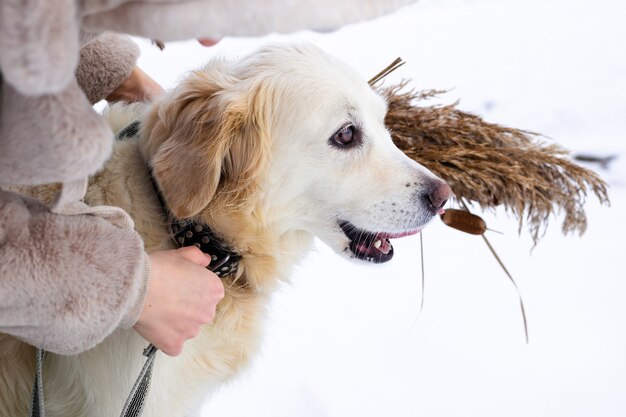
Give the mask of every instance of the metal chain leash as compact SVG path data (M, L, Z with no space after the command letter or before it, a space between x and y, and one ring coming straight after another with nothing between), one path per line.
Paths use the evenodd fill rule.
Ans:
M119 417L137 417L141 416L143 411L150 384L154 362L156 356L157 348L151 344L144 350L143 354L147 359L132 389L121 413ZM42 375L43 371L43 364L46 353L43 349L38 348L36 352L36 367L35 380L33 386L31 403L29 417L45 417L45 413L43 383Z

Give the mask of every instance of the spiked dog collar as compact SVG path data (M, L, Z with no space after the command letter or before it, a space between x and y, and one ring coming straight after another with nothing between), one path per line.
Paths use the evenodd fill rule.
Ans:
M170 229L174 240L179 247L191 246L195 246L211 256L211 264L207 267L220 278L225 278L236 273L241 256L228 248L225 244L218 239L208 226L186 220L174 220L170 222Z
M212 260L207 268L213 272L220 278L226 278L236 273L241 256L236 252L231 249L222 241L217 236L207 225L194 222L188 219L176 219L167 207L166 203L158 185L150 169L150 178L154 189L163 209L164 214L164 218L168 221L172 238L177 246L181 247L190 246L197 246L201 251L210 255ZM134 137L139 133L140 127L140 121L133 121L120 130L116 135L116 140L126 140Z

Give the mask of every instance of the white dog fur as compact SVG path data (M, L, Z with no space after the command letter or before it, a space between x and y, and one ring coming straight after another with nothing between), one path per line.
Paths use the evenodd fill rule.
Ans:
M352 258L388 260L391 247L386 239L416 233L440 210L451 191L447 185L396 149L384 124L386 104L352 68L310 45L268 46L236 62L218 60L193 73L175 89L145 110L137 106L112 109L109 117L115 126L139 117L142 127L139 139L117 143L104 170L91 179L86 201L92 205L119 205L132 216L149 252L174 247L162 218L163 212L149 179L149 164L172 214L208 225L243 256L236 277L225 280L226 296L220 304L213 324L204 327L197 337L187 342L183 353L176 358L158 354L144 417L191 416L205 398L249 363L257 350L265 307L278 282L287 279L294 264L305 255L316 235L339 254ZM47 356L44 372L47 417L109 417L118 415L145 360L141 353L148 343L132 330L115 332L96 348L73 357ZM0 338L0 348L14 350L11 380L0 386L1 417L26 415L33 375L32 348L8 337ZM372 232L366 240L345 232L355 228ZM50 198L51 189L37 192L40 198Z

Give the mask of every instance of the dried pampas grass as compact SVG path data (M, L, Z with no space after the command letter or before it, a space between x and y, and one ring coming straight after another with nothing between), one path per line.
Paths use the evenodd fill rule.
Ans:
M587 220L583 206L588 194L593 193L603 205L609 203L606 183L595 173L574 163L569 157L569 152L534 133L490 123L475 115L457 109L457 103L446 105L418 106L422 102L437 96L443 92L434 90L419 91L407 89L407 81L391 87L375 87L375 83L402 63L396 62L372 79L369 83L388 100L389 106L386 122L396 145L410 157L426 167L449 183L457 200L478 204L481 208L486 209L503 206L519 220L520 233L525 223L536 245L545 230L551 215L564 214L562 229L564 234L577 231L581 234L586 230Z

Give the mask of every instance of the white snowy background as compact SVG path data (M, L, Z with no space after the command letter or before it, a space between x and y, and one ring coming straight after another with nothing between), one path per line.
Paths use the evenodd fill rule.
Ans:
M482 214L490 227L505 234L487 234L518 283L528 313L530 344L525 345L517 293L479 237L463 234L435 221L423 232L426 276L424 310L417 321L421 296L419 236L395 240L395 259L382 266L360 265L341 259L320 243L294 273L292 283L277 294L271 305L263 349L249 370L206 402L200 416L311 417L456 416L611 417L626 416L626 284L624 266L626 255L626 2L605 0L423 0L388 16L323 34L308 32L252 38L224 38L216 47L204 48L194 41L168 44L164 53L140 40L143 54L138 63L163 85L170 88L188 71L216 56L237 57L271 41L310 41L347 61L368 79L399 55L408 63L387 79L387 84L411 77L413 87L449 89L442 102L461 100L459 107L494 122L539 132L575 152L620 156L606 170L590 164L610 184L611 207L601 206L591 197L586 205L590 225L584 236L561 236L559 218L553 219L545 236L534 250L528 233L517 234L517 222L502 211Z

